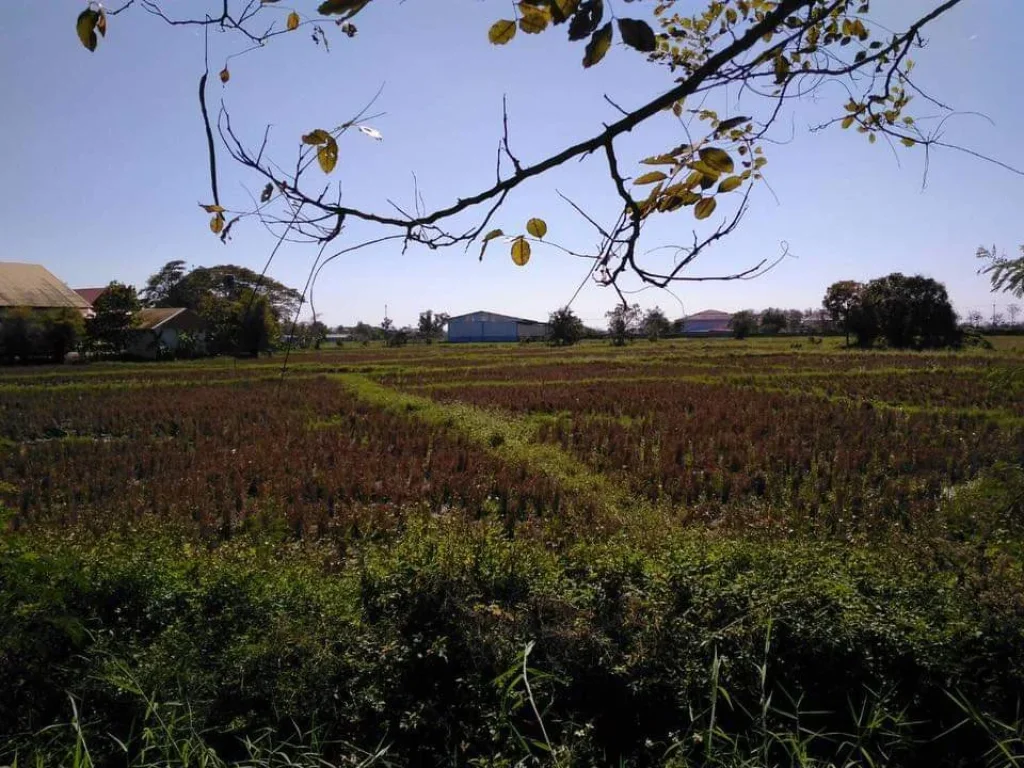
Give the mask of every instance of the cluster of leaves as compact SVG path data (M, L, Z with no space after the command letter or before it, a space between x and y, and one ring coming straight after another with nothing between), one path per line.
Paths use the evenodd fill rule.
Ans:
M695 218L701 220L710 217L717 207L716 195L736 191L752 179L761 179L760 169L767 163L760 146L754 146L749 138L755 128L747 117L741 116L720 120L714 110L696 110L699 119L708 121L713 132L709 138L697 145L683 144L665 153L643 159L642 164L668 166L666 171L658 170L646 172L632 182L637 185L655 184L645 200L639 204L641 215L645 217L653 212L673 212L685 206L692 206ZM739 161L744 170L736 172L736 163L727 150L709 144L709 141L726 139L736 144L736 152L745 159Z
M1019 298L1024 298L1024 245L1019 246L1022 255L1012 260L1004 254L1000 254L994 244L991 248L979 247L976 254L977 258L990 262L980 270L981 274L989 274L993 291L1005 291Z
M558 25L568 22L568 36L570 41L587 40L582 66L589 68L602 60L612 45L614 34L612 21L602 24L605 14L604 0L521 0L514 6L517 10L517 19L503 19L494 23L488 31L488 40L495 45L505 45L515 37L518 28L527 34L538 34L546 30L549 25ZM639 51L649 53L657 49L657 39L650 25L645 20L629 18L618 18L617 23L622 42Z
M526 234L521 234L510 238L510 254L513 262L518 266L525 266L531 258L532 248L528 239L527 235L539 241L543 239L548 231L547 223L542 219L534 217L528 220L526 227ZM482 261L489 243L497 238L506 236L503 229L497 228L491 230L483 236L479 259Z

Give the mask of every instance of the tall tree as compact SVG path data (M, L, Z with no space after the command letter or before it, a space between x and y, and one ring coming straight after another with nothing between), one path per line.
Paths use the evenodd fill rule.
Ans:
M86 331L91 343L101 350L114 354L122 354L126 349L130 340L132 329L136 322L136 314L142 306L134 288L117 282L111 282L96 301L93 307L95 314L86 321Z
M642 311L638 304L629 305L625 303L620 303L613 309L609 311L605 315L608 321L608 332L613 344L617 346L625 345L627 341L636 335L640 328L642 320Z
M851 327L851 313L860 303L860 296L864 286L856 281L844 280L832 284L827 290L822 305L834 322L841 327L846 337L846 343L849 347Z
M236 302L253 291L266 296L277 321L281 322L294 316L301 303L302 295L297 291L267 276L237 265L220 265L209 267L198 267L188 271L183 261L178 260L169 262L150 278L142 292L142 298L148 306L185 307L200 312L206 296Z
M775 308L768 308L761 314L760 323L760 329L762 333L771 334L777 334L787 328L787 318L786 314L783 310Z
M744 310L733 314L730 319L728 325L732 332L734 338L741 340L757 330L758 325L756 316L754 312L750 310Z
M642 324L644 333L650 340L657 340L670 333L672 327L670 322L661 308L656 306L645 313Z
M933 279L918 275L906 276L900 273L893 273L869 282L863 291L862 302L864 309L873 313L877 318L878 329L890 346L897 348L933 348L957 345L960 335L957 326L957 319L944 286Z
M578 342L583 337L584 329L582 321L569 307L562 307L549 314L549 325L551 329L551 341L558 346L569 346Z

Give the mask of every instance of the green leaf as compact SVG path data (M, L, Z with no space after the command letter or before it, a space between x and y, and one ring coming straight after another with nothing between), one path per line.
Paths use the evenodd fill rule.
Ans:
M317 129L302 136L302 143L309 145L320 145L324 144L330 140L332 136L326 131L321 129Z
M596 32L592 36L586 47L583 62L583 67L588 68L598 63L605 56L611 45L613 32L611 23L609 22Z
M915 146L917 142L913 139L909 137L904 137L900 139L902 144L907 147L911 147Z
M604 11L603 0L584 0L577 9L571 20L569 30L569 40L574 41L583 39L589 36L596 30L602 19Z
M641 52L652 52L656 50L657 44L655 34L651 28L645 21L635 19L623 18L618 20L620 35L624 43Z
M503 229L497 228L499 229L493 229L484 236L480 253L479 260L482 261L486 249L490 241L496 238L504 235Z
M723 181L719 184L718 191L720 193L726 193L734 190L738 188L742 185L742 179L737 176L730 176L722 180Z
M513 243L511 249L511 256L514 263L518 266L523 266L529 261L531 253L531 247L529 242L522 237L518 237Z
M719 173L732 173L734 169L734 165L733 161L727 152L719 148L713 147L708 147L700 150L699 155L702 162Z
M546 223L543 219L537 218L531 218L527 224L527 232L534 237L541 239L546 235L548 228Z
M292 11L287 18L286 26L289 31L293 31L299 27L300 23L300 18L298 12Z
M516 33L516 24L514 20L499 20L492 25L488 32L488 38L491 44L496 45L502 45L506 44L512 40Z
M844 118L841 123L841 127L844 129L851 127L854 122L855 117L851 115Z
M95 51L98 41L96 33L96 27L99 21L100 15L97 11L90 8L88 8L79 14L76 24L76 29L79 39L84 47L91 51Z
M325 174L330 174L336 166L338 155L338 145L333 136L328 136L328 140L317 148L317 159L320 166Z
M634 180L634 185L642 185L651 184L666 179L667 175L660 171L654 171L643 174Z
M331 15L340 14L341 18L337 20L340 22L352 17L362 10L371 0L325 0L318 8L318 12L322 15Z
M702 220L708 218L714 211L717 204L714 197L707 197L700 200L694 207L694 214L697 220Z

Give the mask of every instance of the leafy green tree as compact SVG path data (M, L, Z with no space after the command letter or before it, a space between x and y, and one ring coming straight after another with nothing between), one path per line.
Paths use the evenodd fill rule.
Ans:
M1005 291L1018 298L1024 298L1024 245L1020 245L1021 256L1012 260L1004 254L998 254L996 247L989 248L979 247L976 253L977 258L990 262L980 270L979 274L986 274L990 277L992 292Z
M645 313L643 320L643 329L645 334L650 340L655 341L669 334L672 329L672 325L662 310L656 306Z
M754 312L750 310L743 310L732 315L729 321L728 325L736 339L743 339L756 331L758 326L756 316Z
M827 290L822 305L832 319L845 333L847 347L850 343L851 323L851 313L860 307L863 284L850 280L844 280L832 284Z
M235 302L236 310L236 319L234 325L237 330L235 348L240 356L254 357L271 350L279 335L279 325L269 298L262 294L256 295L250 292L241 294L239 301Z
M189 271L182 260L170 261L150 278L142 292L142 297L147 306L172 307L184 307L202 313L204 298L211 297L235 302L254 291L266 296L278 322L294 317L301 304L302 295L297 291L267 276L237 265L219 265L211 267L198 267Z
M50 310L42 318L41 341L53 362L60 362L64 360L67 353L72 351L85 334L85 322L80 312L74 309L67 308Z
M870 281L865 288L863 298L864 307L876 315L880 333L893 348L933 348L959 345L960 337L956 316L944 286L933 279L921 276L906 276L900 273L892 274Z
M428 343L442 335L444 327L448 321L449 315L445 313L435 313L429 309L419 314L417 334L418 332L419 337L427 341Z
M126 349L130 341L132 330L136 323L136 315L142 306L134 288L117 282L111 282L93 305L94 315L86 321L85 327L90 343L97 349L115 354L122 354Z
M773 335L786 330L788 323L786 314L783 310L774 308L768 308L761 314L760 323L760 332Z
M35 319L33 311L26 307L15 307L4 311L0 317L0 353L6 363L12 363L18 360L25 361L31 357L35 343Z
M584 334L584 326L579 317L568 307L562 307L550 313L549 320L551 341L557 346L570 346L578 342Z
M614 346L623 346L630 339L636 335L640 328L642 316L641 309L638 304L628 305L623 303L617 305L605 315L608 320L608 333Z

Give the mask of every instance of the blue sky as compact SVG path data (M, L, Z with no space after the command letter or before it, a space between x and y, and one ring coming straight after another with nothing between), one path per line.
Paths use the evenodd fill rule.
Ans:
M140 285L166 261L179 258L196 265L239 263L260 270L274 239L253 222L223 246L207 229L207 217L195 204L210 201L204 137L195 96L204 47L201 32L168 27L136 8L109 20L108 35L92 55L76 41L73 22L85 3L69 0L4 0L5 22L0 27L0 101L4 106L0 163L5 181L0 218L5 233L0 260L41 262L72 286L102 285L114 279ZM342 123L384 85L374 125L386 137L380 144L355 133L343 138L336 174L349 204L387 212L387 197L411 206L414 171L428 207L440 206L492 184L503 93L509 100L513 148L524 162L536 161L616 117L602 95L633 108L670 85L672 75L618 44L597 68L581 69L582 46L566 44L562 29L537 36L519 35L505 48L490 47L485 34L493 20L511 15L508 3L486 0L374 0L355 20L360 33L351 40L332 30L329 56L312 43L304 28L230 62L231 82L210 88L214 101L223 98L243 136L257 143L267 122L273 125L271 149L281 160L292 160L301 133ZM972 255L979 244L996 244L1010 252L1024 239L1024 179L956 152L934 152L926 190L922 190L923 152L901 149L898 160L886 145L837 129L808 133L846 99L828 91L783 115L765 172L774 194L760 187L740 229L696 262L693 274L728 272L777 253L784 240L794 255L754 282L683 284L673 291L686 310L817 306L827 285L841 278L866 279L893 271L924 273L945 282L960 312L1010 303L1006 295L991 295ZM542 247L519 269L496 242L481 264L475 250L374 247L336 261L322 273L315 294L317 309L328 323L379 322L386 306L398 324L412 323L423 308L455 314L482 308L541 319L570 298L590 264ZM1024 120L1019 78L1024 69L1024 48L1016 38L1024 17L1021 0L970 0L929 28L927 49L916 54L919 84L959 110L984 113L990 120L966 115L950 121L945 137L1024 168L1019 129ZM595 248L595 231L556 196L559 189L605 221L619 207L600 158L591 158L521 186L494 221L508 231L520 230L531 215L547 219L550 238L576 251ZM668 114L621 141L620 160L635 174L635 161L685 140ZM309 246L287 245L278 254L269 274L301 288L314 255ZM644 249L692 239L693 219L686 210L662 218L645 233ZM242 206L259 184L238 171L221 152L221 189L225 204ZM591 285L573 305L582 317L596 323L617 300L611 291ZM927 0L877 0L873 11L895 25L929 7ZM215 73L239 42L213 33L211 66ZM680 314L676 297L648 289L636 301ZM353 223L343 235L339 247L382 234L376 227ZM756 112L756 105L732 95L715 105L726 114ZM316 1L281 1L272 12L313 14ZM184 16L209 7L202 0L176 0L166 5Z

